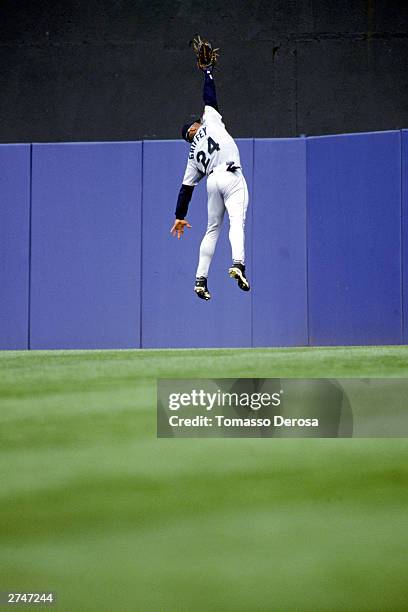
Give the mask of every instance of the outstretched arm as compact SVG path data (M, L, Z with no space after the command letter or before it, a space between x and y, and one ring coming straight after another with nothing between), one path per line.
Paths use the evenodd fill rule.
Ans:
M173 236L177 236L179 240L182 234L183 235L185 226L187 228L191 228L191 225L184 219L187 214L189 203L191 199L194 188L194 186L185 185L183 184L180 189L177 202L175 214L176 218L171 230L170 230Z
M177 202L175 213L177 219L182 220L186 217L188 210L189 203L191 199L194 188L194 186L185 185L183 184L180 189Z
M218 107L216 93L215 84L211 68L207 68L204 72L205 76L204 80L203 97L204 104L213 107L218 113Z
M193 156L189 156L181 187L179 191L175 213L176 217L176 221L171 230L174 235L178 234L178 239L182 235L185 227L191 227L185 219L194 188L202 178L204 174L198 170L198 169Z

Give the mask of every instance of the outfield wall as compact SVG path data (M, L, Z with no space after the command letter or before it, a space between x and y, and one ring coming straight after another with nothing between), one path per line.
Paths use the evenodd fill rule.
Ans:
M230 259L227 222L220 237L209 280L213 299L208 303L197 299L192 290L199 246L206 223L205 181L196 188L188 218L193 228L179 242L169 234L175 203L185 164L187 146L181 141L0 145L0 349L210 347L387 344L406 343L408 334L406 285L408 257L407 235L408 201L408 130L398 131L290 139L242 139L238 141L250 193L247 227L248 274L254 286L250 294L241 293L226 274Z

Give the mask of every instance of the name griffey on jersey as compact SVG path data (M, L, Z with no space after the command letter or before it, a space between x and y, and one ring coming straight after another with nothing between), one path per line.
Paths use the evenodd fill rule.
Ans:
M194 137L189 153L189 159L194 159L194 152L200 140L204 138L207 134L207 129L206 127L202 127L196 134Z
M222 164L232 162L237 166L241 166L239 152L236 144L231 136L226 129L219 112L211 106L206 105L202 119L202 124L196 134L190 147L183 181L183 185L194 186L205 176L209 176L213 169Z

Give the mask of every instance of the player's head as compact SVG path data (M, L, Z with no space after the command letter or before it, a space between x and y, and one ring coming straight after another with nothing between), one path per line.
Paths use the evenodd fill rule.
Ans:
M185 124L182 128L181 134L183 139L188 142L192 142L193 139L197 131L200 127L201 123L200 119L196 119L194 122Z

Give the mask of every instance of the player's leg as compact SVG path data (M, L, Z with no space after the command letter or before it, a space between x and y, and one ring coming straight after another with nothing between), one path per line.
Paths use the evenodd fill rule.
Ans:
M216 177L212 174L207 181L208 209L208 220L207 229L200 246L199 259L196 275L196 283L195 290L198 296L204 299L210 299L210 295L208 291L206 282L211 262L214 254L217 241L220 233L225 210L223 199L218 188ZM200 286L204 288L200 290Z
M229 237L231 245L232 257L233 263L229 270L230 276L236 279L240 288L245 291L249 291L250 286L245 274L245 221L248 204L248 191L245 179L241 171L233 173L225 172L225 186L223 190L225 206L228 212L230 223Z
M199 260L196 277L207 277L210 265L214 254L217 241L220 233L225 210L223 199L218 189L215 177L210 176L207 181L208 207L208 222L206 232L203 238L200 247Z

